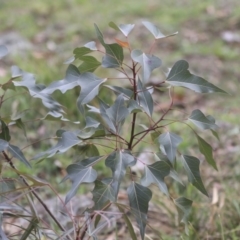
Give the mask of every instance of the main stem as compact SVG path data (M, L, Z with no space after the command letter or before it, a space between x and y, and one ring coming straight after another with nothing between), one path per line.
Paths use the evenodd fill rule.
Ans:
M132 146L134 138L134 133L135 127L136 117L137 113L133 113L132 124L131 133L130 140L128 145L128 149L131 150L132 148ZM134 100L138 99L137 98L137 88L136 73L136 66L133 61L133 69L132 67L133 75L133 84L134 96Z

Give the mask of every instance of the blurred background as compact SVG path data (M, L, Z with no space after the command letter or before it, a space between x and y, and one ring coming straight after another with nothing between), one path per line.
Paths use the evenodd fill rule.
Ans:
M168 0L164 1L150 0L146 1L126 0L119 1L113 0L76 0L56 1L0 0L0 43L7 46L10 53L0 65L0 83L7 81L10 75L10 66L15 65L26 71L36 74L37 81L47 85L53 81L63 79L67 66L62 63L73 55L73 49L86 43L97 39L94 28L96 22L109 42L114 42L115 31L107 26L109 22L113 21L117 24L136 23L135 30L131 33L130 40L140 48L146 49L153 39L151 35L141 24L144 19L157 25L165 35L178 31L179 35L159 41L155 49L156 55L162 59L164 67L171 67L177 60L184 59L189 62L191 71L203 77L229 93L229 95L208 95L194 94L188 90L176 90L176 100L183 106L185 110L198 108L205 113L215 117L220 128L219 133L220 141L207 135L207 139L213 147L215 159L219 168L218 172L213 171L205 162L200 166L205 185L211 197L207 199L192 188L191 186L184 190L184 196L194 200L193 210L190 217L192 230L189 239L240 239L240 200L239 196L240 188L240 156L239 133L240 99L239 95L240 87L240 5L238 0L207 0L203 1L197 0ZM156 202L159 208L159 214L153 222L153 227L158 230L163 239L179 239L181 229L176 227L176 211L168 205L168 199L162 196ZM64 168L72 162L65 157L57 159L51 159L38 164L33 169L36 175L47 180L63 194L69 189L69 184L58 185L64 174ZM22 111L30 107L26 119L33 119L37 114L44 115L44 109L39 108L40 102L29 102L29 98L24 95L5 103L5 108L1 109L1 115L6 115L14 111ZM30 129L28 136L30 142L53 134L51 130L54 125L54 131L62 127L62 123L57 123L47 126L40 121L28 123L27 129ZM63 97L60 93L56 93L56 99L66 106L68 119L77 120L79 116L76 106L77 95L67 93L67 97ZM190 146L197 151L197 144L192 139L191 133L187 130L183 133L186 145L180 147L184 150ZM49 146L49 142L41 142L28 149L27 156L32 157L36 152ZM172 192L181 194L183 190L172 182L171 186ZM14 141L19 142L25 137L17 134ZM22 142L22 147L27 146L28 142ZM28 172L19 164L20 170ZM104 166L99 166L100 170L104 172ZM148 229L149 237L153 230ZM79 193L85 193L84 189ZM150 219L156 217L150 215Z

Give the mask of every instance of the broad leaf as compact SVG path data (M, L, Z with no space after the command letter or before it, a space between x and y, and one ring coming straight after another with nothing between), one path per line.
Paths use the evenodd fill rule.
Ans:
M128 109L129 113L142 112L145 110L137 103L138 102L132 99L131 98L128 102Z
M132 24L120 24L118 27L114 22L110 22L109 25L109 26L118 31L121 31L124 35L125 36L127 37L134 27L136 25Z
M165 36L165 35L161 33L161 32L156 25L152 24L153 23L146 21L144 21L142 22L145 27L152 33L156 40L157 39L166 38L178 34L178 32L174 33L170 35Z
M103 179L102 181L96 180L95 183L95 187L92 192L93 196L93 200L95 204L94 209L96 210L100 210L109 202L115 202L116 200L115 196L114 195L114 190L111 185L112 181L112 179L108 178L110 179Z
M205 117L209 119L207 120L209 120L214 124L215 124L215 120L214 117L213 117L210 115L209 115ZM215 130L211 129L212 134L220 141L218 134Z
M188 119L192 122L198 127L203 130L208 129L216 130L218 127L215 123L215 119L213 122L212 118L210 121L209 118L204 115L200 110L197 109L195 110L191 113L191 115Z
M65 152L72 147L82 142L82 140L77 137L78 133L73 132L69 131L64 131L66 132L63 132L61 137L60 137L58 142L55 146L44 152L40 153L33 158L33 160L39 159L42 158L49 158L56 154L58 152L62 153Z
M180 86L188 88L196 92L203 93L210 93L215 92L226 93L226 92L212 84L200 77L190 73L188 69L189 65L187 61L183 60L178 60L180 61L176 62L168 75L167 80L166 82L174 86Z
M67 170L68 174L67 178L71 179L73 183L71 188L69 192L68 192L65 200L65 204L67 204L76 193L78 188L81 183L90 183L95 181L97 177L97 172L91 167L85 168L80 165L75 164L75 166L72 166L72 164L70 169L68 166Z
M93 51L96 51L97 50L96 43L93 41L87 43L83 46L87 48L88 48Z
M119 95L112 106L106 110L106 113L113 124L115 128L115 133L120 133L121 129L122 126L125 120L129 113L129 112L127 108L124 103L124 99L122 95Z
M208 196L208 194L202 182L199 169L200 162L198 158L191 156L186 155L182 155L183 165L187 173L189 182L191 182L193 185L194 186L205 195Z
M124 176L126 172L126 168L132 166L136 164L136 161L134 157L129 153L127 152L117 151L112 153L106 158L105 162L106 166L110 168L112 170L113 178L112 185L114 190L115 196L116 197L117 197L121 181Z
M8 126L6 125L4 121L0 120L1 126L0 140L1 139L6 140L8 142L10 141L11 137L10 135Z
M99 127L100 124L101 123L92 118L88 116L86 118L86 125L84 129L91 128L95 128Z
M87 54L92 52L93 51L89 48L84 46L85 47L82 47L74 49L73 54L74 52L75 58L76 59L80 59L81 61L81 58Z
M10 144L6 141L2 139L0 139L0 152L1 152L7 149L9 145Z
M63 114L55 111L50 111L42 118L40 119L43 120L50 121L54 121L58 122L61 121L66 122L70 121L75 124L79 124L81 122L77 121L73 122L70 120L64 117Z
M133 96L133 91L129 89L116 86L108 85L104 85L104 87L106 87L110 89L119 95L119 94L123 94L123 96L129 99L130 98Z
M174 200L174 202L177 208L179 217L179 222L183 222L185 224L185 228L187 231L188 220L192 205L192 201L184 197L180 197L180 198Z
M81 73L88 72L94 72L101 64L95 57L89 56L84 56L80 58L81 62L82 60L83 62L78 68Z
M134 50L131 52L131 56L134 61L140 63L140 64L142 67L142 79L144 84L148 83L148 81L152 71L156 68L160 67L162 63L161 59L160 59L157 57L156 56L143 53L141 50Z
M151 95L148 90L144 87L140 79L139 78L137 85L138 94L137 95L137 99L138 103L151 118L153 111L153 100Z
M76 147L77 154L79 155L80 159L85 159L86 157L90 157L99 156L99 152L97 148L94 144L84 144L86 145L81 145Z
M212 148L206 141L199 136L197 134L198 143L200 152L204 155L206 160L214 169L218 170L214 159L213 160Z
M152 197L152 192L146 187L134 182L133 181L129 187L128 186L127 192L131 210L137 222L138 226L140 230L141 239L143 240L144 239L146 223L147 222L148 204L150 200Z
M175 157L176 157L176 153L178 145L182 142L182 138L175 134L170 132L166 132L168 133L164 133L159 136L158 140L160 144L160 145L164 150L168 158L172 164L173 165L174 165Z
M15 120L16 124L17 127L23 130L24 136L27 137L26 129L24 124L21 119L22 118L19 118Z
M101 79L95 76L94 74L90 73L83 73L81 76L79 83L81 87L81 91L79 96L77 100L77 104L80 105L82 105L90 102L94 97L98 95L100 85L108 79Z
M141 182L142 185L147 187L152 183L156 183L161 191L168 196L168 189L164 181L164 178L169 175L170 171L170 167L166 162L162 161L158 161L150 165L145 165L145 172Z
M30 164L25 157L20 149L16 146L9 144L8 148L9 152L13 155L12 156L16 158L22 162L28 167L31 168L31 165Z
M1 59L8 54L8 50L6 46L4 45L0 45L0 59Z

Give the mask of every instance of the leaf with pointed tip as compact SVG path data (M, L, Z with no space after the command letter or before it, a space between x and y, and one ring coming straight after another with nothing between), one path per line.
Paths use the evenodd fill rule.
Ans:
M19 118L15 120L16 124L17 127L23 130L24 136L27 137L26 129L24 124L21 119L22 118Z
M105 45L105 43L103 37L103 36L100 30L96 24L94 24L95 29L98 39L103 46Z
M130 113L143 112L143 108L137 103L138 102L133 99L130 99L128 102L128 110Z
M10 141L11 137L10 135L8 126L5 124L5 122L0 119L1 127L0 139L6 140L8 142Z
M150 117L152 116L153 110L153 100L151 95L148 90L144 87L140 79L139 78L137 85L138 94L137 95L137 99L139 104Z
M94 74L90 73L83 73L79 82L81 87L81 91L79 96L77 100L77 105L83 105L90 102L92 99L98 95L100 85L106 81L108 79L101 79L95 76Z
M164 181L164 178L169 175L170 171L170 167L166 162L162 161L158 161L150 165L145 165L145 172L141 182L142 185L147 187L152 183L156 183L161 191L168 196L169 196L168 190L167 186Z
M55 111L49 111L46 115L45 117L41 118L41 120L52 121L62 121L67 122L69 121L75 124L79 124L81 122L77 121L73 122L70 120L64 117L63 114L60 113Z
M206 118L212 122L214 124L215 124L215 120L214 117L213 117L210 115L206 116ZM211 129L212 134L220 141L218 134L215 130Z
M208 119L200 110L197 109L195 110L191 113L191 115L188 119L192 122L198 127L203 130L207 129L211 129L215 130L219 127L215 124L215 120L213 123L213 121Z
M112 153L106 158L105 163L105 165L111 169L112 170L113 178L112 185L114 190L114 194L117 199L117 197L118 193L120 184L122 179L126 172L126 168L132 166L136 164L136 161L134 157L128 152L117 151Z
M4 45L0 45L0 59L1 59L8 54L8 50L6 46Z
M15 86L12 81L12 79L10 79L10 80L6 82L3 84L2 83L2 88L4 91L11 90L15 91L16 90Z
M48 150L44 152L38 154L32 159L34 160L42 158L49 158L56 154L58 152L62 153L65 152L72 147L82 142L83 141L76 136L79 134L71 131L66 131L64 132L63 132L61 137L56 145Z
M204 155L207 162L216 170L218 170L216 164L215 160L213 159L212 148L206 141L199 136L197 134L198 143L200 152Z
M126 37L127 37L134 27L136 25L132 24L120 24L118 27L114 22L110 21L112 22L109 22L109 26L117 31L121 31L124 35Z
M91 167L87 166L86 167L81 164L73 164L67 167L67 171L68 175L63 179L65 180L69 179L73 182L72 185L71 190L68 192L65 200L65 204L67 204L76 193L78 188L81 183L90 183L95 181L97 177L97 172L90 166Z
M115 133L117 132L117 130L114 124L106 112L106 111L108 108L107 109L101 101L100 103L100 115L106 124L106 127L111 131Z
M194 186L205 195L208 196L208 194L202 182L199 169L200 162L198 158L191 156L186 155L182 155L183 165L187 173L189 182L191 182L193 185Z
M91 56L83 56L80 58L79 59L84 62L78 67L78 68L80 72L80 73L89 72L94 72L101 64L95 57Z
M75 61L75 57L73 56L70 57L66 60L62 63L64 64L69 64Z
M129 89L116 86L108 85L104 85L104 87L108 87L107 88L112 90L116 93L119 94L123 94L123 96L129 99L130 98L133 96L133 91Z
M129 113L127 107L125 107L123 95L121 95L123 94L119 95L112 106L106 110L106 114L107 114L109 118L112 122L115 128L117 134L118 133L119 133L124 122Z
M27 167L31 168L31 165L30 164L25 157L20 149L16 146L9 144L8 148L9 152L13 155L12 156L16 158L26 165Z
M156 39L160 39L165 38L176 35L177 34L179 33L177 32L170 35L165 36L165 35L161 33L161 32L156 25L151 23L152 22L144 21L142 22L145 27L152 33L155 38Z
M93 51L97 51L96 43L93 41L91 41L87 43L83 46L87 48L88 48Z
M84 129L89 128L95 128L99 127L100 124L101 123L92 118L88 116L86 118L86 125Z
M174 202L177 208L179 217L179 222L183 222L185 225L185 229L187 229L189 215L191 210L192 205L192 201L191 200L184 197L180 197L176 199L175 198Z
M109 26L115 30L118 31L120 30L118 26L113 22L111 22L113 21L109 22Z
M104 45L106 51L106 55L103 57L102 62L102 67L107 68L116 68L121 66L123 61L124 56L123 53L123 48L119 45L115 43L111 44L104 44Z
M11 67L11 76L12 78L16 78L22 76L23 72L19 67L14 65L14 66Z
M89 112L91 112L100 114L100 109L99 109L94 106L92 106L88 104L85 105L89 108L88 111Z
M91 53L92 51L90 48L86 47L82 47L78 48L75 48L73 52L74 56L75 54L75 59L80 59L81 61L81 58L87 54Z
M159 136L158 140L160 144L160 145L164 150L168 158L173 165L174 165L175 157L176 157L176 153L178 145L182 142L182 138L175 134L170 132L166 132L168 133L164 133Z
M180 86L188 88L196 92L201 93L214 93L212 92L226 93L226 92L212 84L200 77L190 73L188 69L189 65L187 61L183 60L180 60L176 62L168 75L166 82L174 86Z
M95 204L94 209L96 210L100 210L109 202L115 202L116 200L115 196L114 195L114 190L112 186L111 187L112 179L110 178L106 179L101 180L103 181L96 180L95 183L95 187L92 192L93 196L93 200Z
M2 139L0 139L0 152L1 152L8 148L9 144L8 142Z
M77 152L81 159L83 159L87 157L90 157L99 156L99 154L98 150L96 146L92 144L84 144L86 145L82 145L78 146L77 151Z
M144 239L146 223L147 222L148 204L151 198L152 198L152 194L151 190L137 183L133 182L132 182L130 186L128 187L127 192L131 210L137 222L138 226L140 230L141 239L143 240Z
M151 74L153 70L161 66L162 62L159 58L153 55L146 54L144 53L140 50L133 50L131 53L131 58L136 62L140 63L140 64L142 67L142 79L144 84L146 84L148 81Z

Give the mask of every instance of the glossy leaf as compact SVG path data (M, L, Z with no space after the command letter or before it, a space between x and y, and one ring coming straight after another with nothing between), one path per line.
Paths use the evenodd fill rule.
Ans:
M195 110L191 113L191 115L188 119L192 122L198 127L203 130L208 129L216 130L219 127L215 124L215 120L214 123L212 119L210 120L199 110L197 109Z
M10 144L6 141L2 139L0 139L0 152L1 152L7 149L9 145Z
M126 172L126 168L132 166L136 164L136 161L134 157L128 152L117 151L112 153L106 158L105 162L106 166L110 168L112 171L112 179L113 177L112 185L114 189L115 197L117 197L121 181L124 176Z
M143 240L144 239L146 223L147 222L148 204L150 200L152 197L152 192L146 187L134 182L133 181L129 187L128 186L127 192L131 210L137 222L138 226L140 230L141 239Z
M81 76L80 82L81 90L79 97L78 96L77 103L78 105L82 105L88 103L95 97L98 95L100 85L106 81L108 79L101 79L95 76L94 74L90 73L83 73Z
M1 127L0 139L7 140L5 141L9 142L11 138L8 126L5 124L5 122L0 119Z
M193 186L194 186L205 195L208 196L208 194L202 182L199 169L200 162L198 158L191 156L186 155L182 155L183 165L187 173L189 182L191 182Z
M19 148L19 147L9 144L8 149L8 150L12 155L12 156L16 158L26 165L27 167L31 168L31 166L29 162L27 160L22 152Z
M157 26L152 23L147 21L144 21L142 22L145 27L152 33L156 40L157 39L166 38L178 34L178 32L174 33L170 35L165 36L165 35L161 33L161 32L158 28Z
M113 180L109 178L107 179L103 179L102 181L96 180L95 183L95 187L92 192L93 196L93 200L95 204L94 208L95 210L99 210L103 208L109 202L115 202L116 200L114 193L114 190L111 185L112 181Z
M69 179L73 182L72 186L70 190L67 194L65 201L65 204L67 204L76 193L78 188L81 183L90 183L95 181L97 177L97 172L91 167L89 167L85 168L80 165L76 164L73 165L75 166L71 165L67 168L68 176L67 174L67 179Z
M212 84L200 77L190 73L188 69L189 65L187 61L183 60L178 60L180 61L176 62L168 75L167 80L166 82L174 86L180 86L188 88L196 92L203 93L214 93L212 92L226 93L226 92Z
M144 87L140 79L139 78L137 85L138 94L137 95L137 99L138 103L151 118L153 111L153 100L151 95L148 90Z
M215 160L213 158L212 148L211 145L210 145L203 139L199 136L197 134L198 143L200 152L204 155L206 160L214 169L218 170L216 164Z
M69 131L65 131L64 133L63 131L61 138L59 138L58 142L55 146L44 152L38 154L32 159L34 160L42 158L49 158L56 154L58 152L62 153L65 152L72 147L82 142L82 140L77 137L78 133L73 132Z
M131 52L131 56L134 61L140 63L140 64L142 68L142 80L145 85L148 81L151 74L153 70L161 66L162 62L159 58L153 55L146 54L144 53L140 50L134 50Z
M128 109L127 108L124 103L124 99L122 95L119 95L112 106L106 110L106 113L113 124L115 129L114 133L120 133L121 129L122 126L125 120L129 113ZM114 130L113 128L112 130Z
M133 96L133 91L129 89L120 87L119 86L105 85L103 86L106 87L110 89L119 95L119 94L123 94L123 96L129 99L130 98Z
M80 58L81 62L82 60L83 62L78 68L81 73L88 72L94 72L101 64L95 57L89 56L84 56Z
M4 45L0 45L0 59L1 59L8 54L8 50L6 46Z
M142 185L147 187L152 183L156 183L161 191L168 196L168 190L167 186L164 181L164 178L169 175L170 171L170 167L166 162L162 161L158 161L150 165L145 165L145 172L141 182Z
M160 145L164 150L170 162L174 165L175 157L176 157L176 153L178 145L182 142L182 138L175 134L170 132L166 132L168 133L164 133L159 136L158 140L160 144Z
M176 199L175 198L174 202L177 208L179 217L179 222L183 222L187 228L188 223L188 220L190 213L192 205L192 201L184 197L181 197Z

